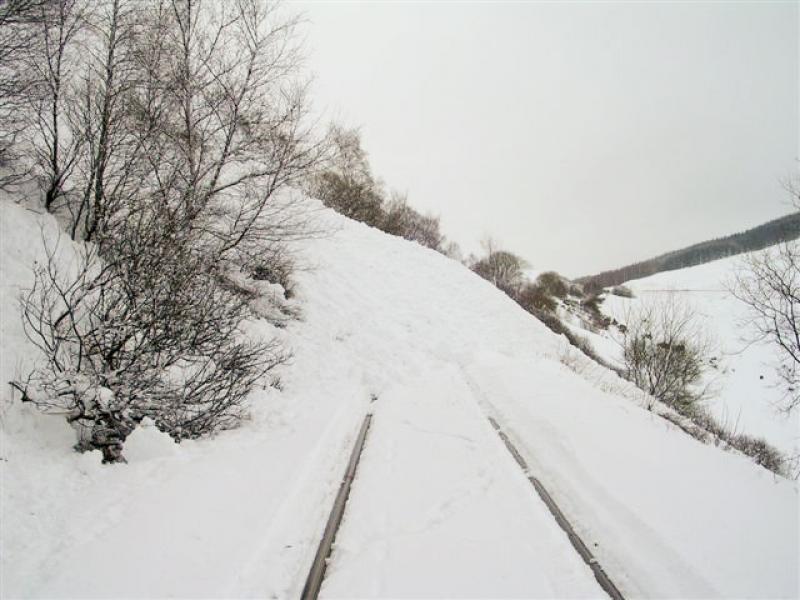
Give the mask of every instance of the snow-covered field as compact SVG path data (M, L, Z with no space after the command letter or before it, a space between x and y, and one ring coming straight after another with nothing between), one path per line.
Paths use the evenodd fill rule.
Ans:
M0 590L1 597L298 597L361 420L367 410L374 410L373 422L322 593L326 597L602 597L601 591L486 420L490 414L499 421L625 595L632 597L798 597L798 486L753 464L748 458L702 444L628 400L599 390L557 362L565 343L501 293L457 263L434 252L324 211L320 216L335 230L330 236L305 242L297 249L308 269L298 274L297 296L304 316L280 332L261 322L255 329L285 337L295 358L282 372L283 389L253 393L251 422L211 440L172 445L151 427L135 431L126 447L129 465L101 466L98 453L79 455L71 451L72 435L62 417L39 415L2 387ZM41 253L40 221L51 238L55 230L49 219L4 202L0 207L2 381L14 378L35 355L20 329L15 297L30 280L29 264Z
M800 414L788 415L780 409L784 389L777 380L774 369L775 357L773 345L752 343L752 332L749 328L747 308L728 291L737 270L742 268L743 257L735 256L690 268L666 272L624 284L635 292L636 297L632 300L609 295L605 302L605 311L622 319L628 307L642 301L647 302L672 293L694 309L719 347L721 361L719 370L714 373L715 396L707 402L707 406L718 419L737 431L764 438L788 456L800 455ZM613 357L614 345L592 339L599 351L606 356Z

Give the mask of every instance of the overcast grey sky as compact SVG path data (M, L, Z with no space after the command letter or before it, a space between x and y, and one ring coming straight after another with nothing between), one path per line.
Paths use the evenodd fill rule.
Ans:
M789 212L781 180L798 171L798 3L643 3L292 2L291 8L305 12L309 65L315 74L314 103L347 125L359 126L375 172L391 187L407 192L413 206L440 214L446 234L471 250L488 234L535 266L577 276L628 263L691 243L741 230Z

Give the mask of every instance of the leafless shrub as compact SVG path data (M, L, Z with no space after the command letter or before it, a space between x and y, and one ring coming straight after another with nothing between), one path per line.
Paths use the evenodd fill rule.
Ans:
M510 252L499 249L492 240L488 240L484 243L486 255L473 263L470 268L477 274L491 283L511 297L516 298L525 282L523 270L528 265L522 258Z
M630 299L634 297L633 291L626 286L622 285L618 285L611 288L610 293L617 296Z
M537 278L536 283L545 293L554 298L562 299L566 297L569 291L568 282L556 272L551 271L542 273Z
M762 439L741 434L730 439L731 446L754 459L756 463L776 473L781 473L784 461L782 454L775 448Z
M652 396L621 378L622 374L609 367L604 367L580 352L572 343L562 345L558 358L560 362L573 372L602 391L619 396L626 397L677 426L681 430L702 443L715 445L724 449L734 449L754 459L756 463L779 475L795 478L800 474L797 457L789 458L764 440L738 433L735 425L732 427L714 416L704 408L695 406L690 415L683 415L660 403Z
M445 240L439 250L442 254L455 261L461 263L464 259L464 255L460 245L456 242L448 240Z
M29 108L33 121L30 144L35 149L45 207L66 217L72 239L91 242L71 272L63 271L52 249L46 264L37 267L34 287L21 303L27 333L42 352L44 361L19 388L42 409L67 411L71 422L82 425L88 446L102 448L107 461L121 460L121 444L134 425L146 416L177 439L202 435L235 425L243 416L243 398L265 373L287 358L277 341L251 342L241 333L257 299L241 279L241 274L271 276L290 293L291 262L283 252L285 242L315 234L307 212L287 188L315 170L325 145L313 138L305 114L304 87L295 74L299 59L293 33L296 22L274 6L255 0L217 3L194 0L54 0L28 62L37 68L43 93ZM82 60L68 62L78 48ZM70 87L62 85L69 71Z
M85 249L66 273L51 247L46 263L36 266L34 287L22 298L23 321L28 338L41 350L44 360L19 387L25 390L26 396L43 410L64 412L84 432L83 445L101 449L107 462L121 461L122 442L141 419L150 416L160 428L179 440L235 426L244 415L242 400L265 373L287 359L276 342L255 343L242 336L241 327L249 315L247 302L217 283L213 270L203 263L205 258L171 241L158 245L158 251L143 252L138 238L118 247L116 255L101 259L96 248ZM160 240L148 239L149 247Z
M247 263L245 268L253 279L260 281L266 281L279 285L283 288L285 298L292 298L294 291L292 276L296 268L295 260L285 245L281 244L274 244L263 249L259 256L253 258Z
M378 228L384 220L383 202L384 202L382 185L373 177L366 153L361 146L359 131L334 124L330 130L331 154L327 161L327 167L310 177L306 183L306 191L313 197L320 199L327 206L348 217Z
M524 308L530 312L537 311L551 313L556 310L558 303L550 294L537 283L535 284L529 283L524 285L518 294L517 302Z
M604 296L597 294L590 294L581 300L581 305L588 317L587 326L593 329L606 329L612 324L612 319L603 313L601 306L604 300Z
M731 288L732 293L749 308L749 317L743 325L743 329L750 332L748 337L750 342L762 342L772 345L776 352L776 370L785 390L783 410L790 413L800 405L800 247L797 242L789 242L763 252L746 256Z
M672 293L660 299L640 304L629 310L626 316L626 329L622 339L624 368L627 378L649 394L682 414L690 415L711 392L711 387L703 378L713 356L713 343L691 307Z
M350 129L334 124L329 133L331 152L321 169L307 178L303 185L310 196L318 198L326 205L347 217L367 224L388 233L420 244L457 260L461 260L461 252L457 245L447 241L441 232L439 218L429 214L423 214L411 207L405 196L395 193L388 199L382 183L373 176L367 155L362 146L359 132L355 129Z
M21 110L30 94L33 81L31 74L25 67L25 60L34 50L36 44L35 35L43 8L47 6L49 0L13 0L0 3L0 190L8 192L14 191L29 175L29 166L21 155L23 151L19 139L24 131L26 124Z
M439 218L431 215L424 215L411 207L404 196L395 195L385 208L385 214L381 229L386 232L420 244L434 250L441 251L445 240L440 230Z
M318 175L315 181L315 185L309 194L322 200L324 204L349 218L377 227L382 224L384 216L382 208L383 198L379 191L371 184L350 180L344 176L333 171L327 171Z
M294 34L296 21L277 7L257 0L218 3L189 0L51 0L36 30L35 43L26 55L27 70L35 74L36 93L30 95L26 112L28 145L41 182L45 208L66 213L72 238L106 242L131 214L141 210L160 210L176 228L192 228L208 250L223 259L243 246L297 237L309 223L296 211L286 210L289 197L280 192L313 171L324 154L324 142L313 137L306 113L305 88L297 73L300 57Z
M689 428L674 418L670 420L701 441L708 442L706 434L710 434L714 444L734 449L750 457L759 465L779 475L790 477L796 477L796 468L792 466L792 461L776 448L763 439L737 432L735 427L731 428L703 409L694 412L689 418L690 422L695 425L697 429Z
M581 297L585 295L584 287L582 284L574 282L575 281L570 281L568 285L568 296Z
M25 97L25 109L23 113L26 124L26 144L33 160L34 171L41 189L45 210L55 212L66 195L69 180L76 166L85 141L74 122L77 88L75 84L79 66L86 57L81 57L82 40L91 20L91 4L84 0L50 0L39 7L37 22L31 28L33 45L22 61L31 81Z
M533 309L528 309L529 312L538 319L554 333L558 335L563 335L568 338L572 335L569 329L561 320L557 315L552 312L546 311L541 311ZM577 347L574 343L573 345Z
M619 369L592 356L592 352L587 353L587 349L591 350L591 346L587 340L585 344L577 343L573 340L569 340L561 346L558 359L562 364L598 389L614 395L628 398L643 406L647 406L646 394L623 377Z

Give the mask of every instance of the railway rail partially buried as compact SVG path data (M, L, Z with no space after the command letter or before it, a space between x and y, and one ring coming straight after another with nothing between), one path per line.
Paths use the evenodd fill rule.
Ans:
M489 421L517 463L521 468L539 496L551 513L560 527L566 534L573 547L592 571L599 585L608 595L613 600L624 600L624 597L567 519L545 487L538 478L531 474L529 467L527 463L513 443L494 418L488 417Z
M301 594L301 600L317 600L320 591L336 534L341 523L352 484L372 419L372 413L368 413L364 418L351 454L348 465L330 514L319 546Z

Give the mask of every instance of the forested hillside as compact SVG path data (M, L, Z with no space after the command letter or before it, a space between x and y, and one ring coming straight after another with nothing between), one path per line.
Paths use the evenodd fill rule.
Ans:
M685 268L702 264L730 256L766 248L782 241L797 239L800 235L800 211L790 214L736 234L699 243L640 262L617 269L605 271L598 274L579 278L578 282L600 288L618 285L630 280L646 277L662 272Z

